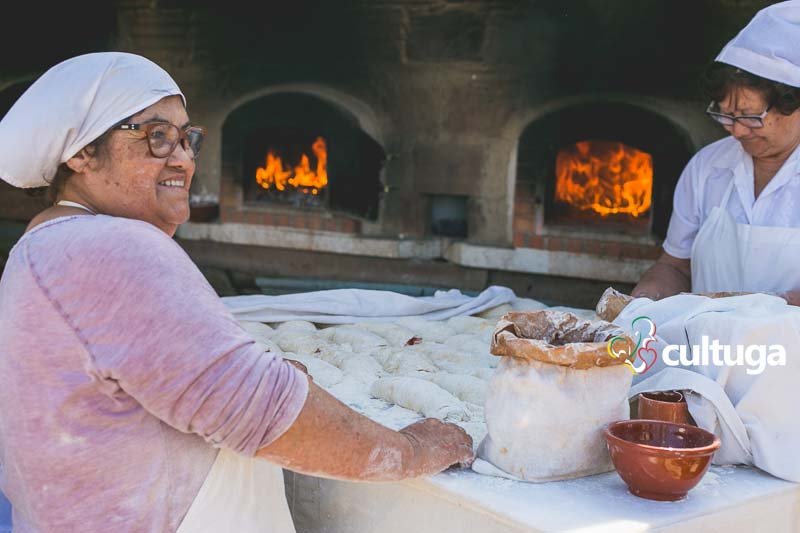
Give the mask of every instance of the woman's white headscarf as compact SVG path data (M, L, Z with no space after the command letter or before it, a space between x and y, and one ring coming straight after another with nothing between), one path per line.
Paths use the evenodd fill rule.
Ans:
M134 54L115 52L104 52L78 56L59 63L47 71L28 88L0 122L0 178L15 186L24 188L46 186L53 178L59 165L69 159L119 121L148 107L166 96L180 95L185 102L185 98L175 82L166 71L148 59Z
M790 0L769 6L759 11L742 31L725 46L717 57L716 61L735 66L753 74L794 87L800 87L800 0Z

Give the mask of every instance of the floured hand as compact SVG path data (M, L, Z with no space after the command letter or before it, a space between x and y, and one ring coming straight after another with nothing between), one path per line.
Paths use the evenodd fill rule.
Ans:
M410 425L398 432L408 439L414 449L414 455L408 472L413 478L435 474L457 464L463 467L470 467L474 459L472 439L463 429L453 424L442 422L438 419L428 418Z

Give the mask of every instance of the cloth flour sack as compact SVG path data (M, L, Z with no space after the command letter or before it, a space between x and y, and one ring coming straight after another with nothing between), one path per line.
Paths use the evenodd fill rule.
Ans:
M628 390L631 384L632 373L622 359L611 357L606 348L606 341L620 331L617 327L604 321L587 321L567 312L544 310L504 314L493 335L492 353L503 357L487 389L485 412L488 433L478 448L478 465L490 463L497 469L475 468L479 472L536 482L573 478L609 471L613 468L607 449L603 430L608 423L629 418ZM625 338L628 350L632 350L632 340Z

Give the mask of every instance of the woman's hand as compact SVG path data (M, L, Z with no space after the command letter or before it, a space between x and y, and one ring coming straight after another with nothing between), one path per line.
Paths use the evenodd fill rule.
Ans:
M413 460L417 463L410 468L416 472L414 477L435 474L453 465L458 464L464 467L470 467L474 458L471 437L461 428L454 424L445 423L437 419L429 418L410 425L399 431L410 441L414 450Z
M800 306L800 290L790 290L778 295L786 300L789 305Z
M459 427L432 419L425 420L411 425L398 432L387 428L356 412L310 381L308 395L302 411L287 431L273 442L261 448L256 455L290 470L319 477L356 481L395 481L434 474L456 463L470 464L473 458L471 438Z
M642 275L640 281L630 294L635 298L644 297L657 300L683 292L691 291L691 264L689 259L680 259L665 253Z

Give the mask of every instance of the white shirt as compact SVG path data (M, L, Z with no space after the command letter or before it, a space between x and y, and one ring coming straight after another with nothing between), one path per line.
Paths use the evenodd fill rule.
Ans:
M728 185L734 180L734 189L725 208L737 223L759 226L784 227L800 227L800 148L796 149L756 199L754 192L754 175L752 159L743 149L739 141L732 137L727 137L702 148L688 163L679 180L674 194L673 211L663 248L669 255L684 259L690 258L692 246L697 232L708 217L712 209L720 204Z

